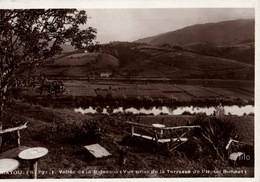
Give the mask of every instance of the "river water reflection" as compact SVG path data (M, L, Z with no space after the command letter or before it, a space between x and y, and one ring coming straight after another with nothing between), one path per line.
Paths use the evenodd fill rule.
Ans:
M125 109L122 108L124 107L113 108L113 109L108 106L107 107L103 109L102 113L104 114L115 113L123 113L144 114L150 114L157 115L161 114L176 115L180 115L186 111L192 114L196 113L200 113L202 112L207 114L208 115L213 115L214 111L216 111L216 107L192 107L194 106L178 107L176 108L164 106L160 107L152 107L148 109L146 108L142 108L138 109L133 107ZM238 106L234 105L232 106L224 106L225 114L226 115L230 115L228 114L241 116L247 114L254 113L254 106L250 105L242 106ZM87 108L76 108L75 111L84 114L90 114L88 113L94 114L98 113L97 109L91 106ZM107 112L110 110L112 112Z

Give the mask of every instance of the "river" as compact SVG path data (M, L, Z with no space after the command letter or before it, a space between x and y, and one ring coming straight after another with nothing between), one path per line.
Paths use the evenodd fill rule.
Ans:
M184 111L188 112L192 114L196 113L200 113L202 112L207 114L208 115L213 115L214 111L216 111L216 107L195 107L191 106L179 107L170 107L166 106L158 107L152 107L148 109L146 108L142 108L138 109L133 107L125 109L122 108L124 107L113 108L109 108L109 106L103 108L102 114L116 113L123 113L144 114L150 114L157 115L161 114L174 115L181 115ZM234 105L232 106L223 106L225 114L226 115L230 115L228 114L234 115L241 116L245 114L249 114L253 113L254 115L254 106L252 105L240 106ZM97 109L91 106L89 107L84 109L80 107L75 109L74 111L77 112L84 114L94 114L98 113ZM109 113L108 110L112 110Z

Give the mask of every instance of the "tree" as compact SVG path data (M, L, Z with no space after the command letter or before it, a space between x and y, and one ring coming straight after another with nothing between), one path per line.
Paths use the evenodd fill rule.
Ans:
M32 77L32 72L38 67L50 63L54 60L53 57L62 52L62 45L69 43L77 49L86 49L95 45L96 29L90 27L81 31L80 26L86 24L87 20L87 16L85 11L79 11L75 9L31 9L29 10L0 10L0 92L0 121L3 114L4 104L6 99L7 93L17 86L30 85L38 86L47 82L50 86L50 83L45 79ZM48 88L42 87L43 89L48 90L55 87L49 86Z

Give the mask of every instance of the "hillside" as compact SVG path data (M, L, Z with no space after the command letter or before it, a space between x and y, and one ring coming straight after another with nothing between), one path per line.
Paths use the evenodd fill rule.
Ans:
M137 43L124 43L120 44L108 44L103 46L102 50L107 53L112 55L118 59L120 63L120 67L116 69L119 76L138 77L170 77L178 79L182 78L186 78L229 79L253 79L253 73L254 67L245 61L245 63L234 60L223 58L216 56L206 55L186 50L180 47L161 47ZM237 55L235 54L234 55L230 54L230 57Z
M169 47L155 46L138 43L131 43L114 43L102 45L99 52L91 53L87 53L76 51L62 54L56 57L54 63L53 63L40 69L46 75L50 77L67 78L100 78L100 74L106 72L112 73L112 78L154 78L195 79L216 79L253 80L254 78L254 69L253 62L243 58L240 53L242 49L247 49L245 45L242 45L235 47L230 51L225 53L226 58L223 56L211 55L200 53L201 50L197 49L200 46L192 46L183 48L177 46ZM243 56L248 56L252 54L249 50L249 52ZM243 61L237 61L232 58L241 59Z
M116 58L108 54L104 53L83 53L78 51L74 51L76 52L64 53L58 56L56 56L55 60L53 63L42 68L38 71L42 71L45 74L50 77L57 77L72 78L79 77L77 78L89 77L95 75L99 75L100 72L105 72L119 66L119 60Z
M228 59L235 60L240 62L249 64L254 65L255 63L254 59L255 53L254 42L249 42L233 45L221 45L221 46L214 43L202 42L198 42L194 43L188 44L182 47L186 50L187 50L200 54L214 56Z
M244 20L241 19L237 20L227 21L216 23L199 24L190 26L174 31L169 32L152 37L140 39L135 42L146 43L154 45L158 45L166 43L172 45L179 45L181 46L197 42L212 42L224 44L236 44L242 41L249 40L254 40L254 29L255 21L250 19Z
M213 23L201 24L190 26L174 31L161 34L151 37L140 39L135 42L140 43L144 43L152 45L181 46L183 49L199 54L233 60L240 62L249 64L254 65L255 61L254 58L255 52L254 47L254 29L255 21L249 19L245 20L239 19L241 20L226 21L217 23Z

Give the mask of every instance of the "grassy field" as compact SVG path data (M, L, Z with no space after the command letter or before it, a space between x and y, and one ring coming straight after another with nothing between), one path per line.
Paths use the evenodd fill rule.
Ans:
M60 55L56 57L55 61L51 64L44 67L37 71L42 72L43 72L49 77L55 77L74 78L78 78L89 77L95 75L96 77L98 72L104 72L111 69L119 66L119 60L113 56L110 55L105 53L80 53L77 52L73 53L69 53L71 54L66 53Z
M177 53L169 53L158 56L152 58L152 60L170 66L174 67L187 69L192 70L206 71L210 70L213 71L226 70L233 69L231 70L241 69L247 67L248 65L243 63L239 63L235 61L230 60L226 60L214 57L207 56L203 56L191 53L175 52Z
M98 63L99 65L108 66L106 65L118 66L119 63L117 59L114 57L108 54L94 53L76 53L78 54L74 54L62 57L58 59L57 58L53 64L53 65L60 66L83 66L87 64L88 63Z
M251 42L234 45L233 46L227 45L223 45L221 46L203 42L196 42L198 43L194 43L186 45L183 47L187 50L189 50L197 53L206 54L218 56L220 57L238 61L241 62L254 65L254 42Z
M48 148L49 153L38 162L38 170L48 172L44 174L39 172L38 178L139 178L191 177L253 177L254 173L254 168L249 166L233 166L228 163L227 158L224 162L217 158L208 154L202 152L200 157L196 156L194 152L190 152L192 147L192 143L187 143L173 152L167 152L162 148L146 141L140 140L130 140L129 136L130 132L130 126L125 123L125 121L136 121L140 120L134 115L123 115L121 114L109 116L105 115L84 115L76 113L72 110L66 109L56 109L27 104L20 101L16 101L6 109L3 125L5 128L29 121L28 128L21 132L21 144L27 146L32 147L39 146ZM111 157L93 160L86 151L83 146L91 142L89 137L81 137L85 130L86 123L101 123L102 138L98 143L109 151L112 155ZM246 143L251 140L254 132L254 118L249 116L239 117L234 116L226 118L238 126L241 140L245 139ZM148 116L146 117L142 116L140 121L147 124L164 122L164 124L171 126L181 125L191 123L195 117L191 116ZM119 165L119 151L123 146L127 146L127 160L125 165ZM234 174L214 173L213 170L246 170L247 174ZM4 175L0 177L4 179L17 178L28 178L27 174L18 174L16 175ZM25 173L29 168L29 164L23 161L17 170ZM183 171L188 170L192 172L188 174L175 173L169 171ZM203 173L205 169L210 170L210 173ZM11 142L3 148L7 149ZM201 173L194 173L195 169ZM249 138L242 138L245 136ZM84 173L78 171L85 171ZM25 110L30 112L24 112ZM62 170L67 172L61 172Z

